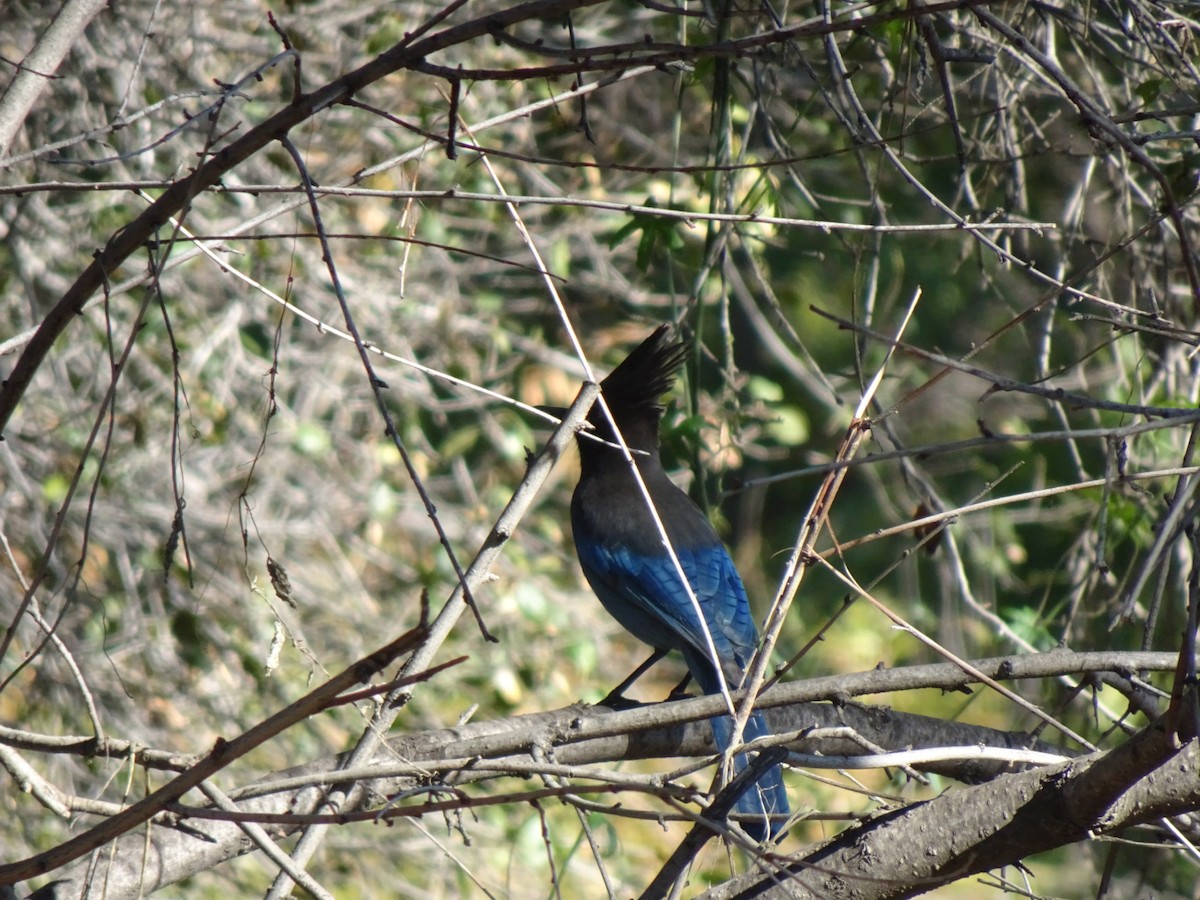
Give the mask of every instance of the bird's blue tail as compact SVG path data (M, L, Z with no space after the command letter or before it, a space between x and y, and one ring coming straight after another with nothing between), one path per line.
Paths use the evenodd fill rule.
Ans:
M780 766L774 766L746 790L736 802L735 811L749 817L740 823L744 830L757 841L761 842L769 836L774 837L779 831L790 811ZM732 721L727 715L710 720L717 746L722 752L731 745ZM744 730L742 743L748 743L757 738L768 736L770 732L761 714L754 713L749 719ZM734 759L735 772L741 772L748 764L747 754L737 754Z

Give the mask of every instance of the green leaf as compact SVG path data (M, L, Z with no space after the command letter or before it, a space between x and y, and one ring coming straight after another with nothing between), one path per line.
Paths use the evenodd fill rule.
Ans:
M638 212L631 214L630 219L608 238L608 247L614 248L633 235L640 233L636 256L636 263L639 270L645 272L656 255L661 252L667 253L681 249L684 245L684 239L679 229L677 220L667 219L650 214ZM648 197L644 204L648 207L658 207L653 197Z
M203 624L199 616L188 610L179 610L172 616L170 626L172 634L178 643L181 657L190 667L199 668L206 663L208 642L203 633Z
M1142 82L1135 87L1134 90L1138 97L1147 105L1153 104L1159 98L1165 83L1163 79L1157 78L1153 78Z
M239 337L244 348L255 355L267 359L271 358L272 340L271 333L260 322L250 322L239 327Z
M1045 651L1055 646L1057 642L1043 624L1044 615L1042 611L1031 607L1022 606L1005 612L1004 618L1015 633L1040 650Z
M300 422L297 426L293 439L293 446L301 453L312 458L322 458L327 455L331 447L332 442L328 431L313 422Z

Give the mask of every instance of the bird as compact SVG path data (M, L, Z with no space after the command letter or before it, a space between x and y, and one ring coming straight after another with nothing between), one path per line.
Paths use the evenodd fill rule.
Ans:
M721 681L699 619L606 414L598 401L588 414L589 428L576 433L582 470L569 507L574 543L583 574L603 606L629 633L656 650L649 660L613 692L618 693L666 652L677 651L684 657L690 675L704 694L721 694ZM659 400L670 390L690 350L690 342L672 337L671 325L660 326L600 383L601 394L632 457L702 613L727 687L737 689L759 639L741 577L711 523L696 503L670 480L661 462L659 431L664 409ZM759 842L776 835L790 812L779 765L770 768L738 798L734 807L747 834ZM733 725L728 715L710 719L717 747L723 752L729 748ZM761 715L754 712L743 731L745 743L771 733ZM749 764L745 753L734 759L735 774Z

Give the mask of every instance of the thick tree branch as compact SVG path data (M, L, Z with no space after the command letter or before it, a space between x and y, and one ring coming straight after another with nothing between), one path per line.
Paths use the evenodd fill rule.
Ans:
M241 812L270 816L296 816L294 829L274 824L275 833L288 833L305 825L302 817L319 811L329 790L346 781L357 781L356 804L343 811L373 808L387 798L440 783L460 789L473 782L495 779L508 762L514 774L528 771L531 747L552 748L556 766L581 766L631 759L710 756L716 752L707 717L725 709L719 696L645 706L619 712L580 706L392 738L363 767L343 770L344 757L330 757L278 772L242 789L226 791ZM915 687L953 688L967 677L953 666L941 664L827 677L776 686L759 697L774 732L850 727L860 737L885 749L939 746L1051 747L1024 735L847 702L829 703L800 698L841 697ZM149 836L153 852L145 859L146 836L125 834L99 867L111 900L143 886L147 891L184 879L254 849L237 822L191 820L182 830L154 829ZM1055 653L977 661L973 665L998 677L1013 679L1088 671L1087 660L1111 667L1168 670L1175 664L1173 654L1081 654ZM792 751L831 755L861 752L861 744L840 737L811 739L802 736L788 745ZM94 867L84 862L63 871L58 888L39 897L86 897L86 879L98 876ZM1000 764L943 763L924 769L970 782L994 778L1005 769ZM1143 801L1165 812L1175 807L1152 787ZM1171 791L1200 791L1177 777ZM494 764L478 767L478 759Z
M1165 731L1152 727L1113 751L1095 754L1061 765L1006 776L984 785L948 792L933 800L890 811L847 831L813 853L765 875L760 870L729 881L702 895L707 900L770 898L797 900L849 896L864 900L911 897L976 873L1015 863L1032 854L1200 808L1200 743L1194 740L1177 749ZM1125 785L1128 776L1136 776L1127 791Z

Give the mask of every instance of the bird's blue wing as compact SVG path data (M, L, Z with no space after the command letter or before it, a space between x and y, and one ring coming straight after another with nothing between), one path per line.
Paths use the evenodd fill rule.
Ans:
M650 555L596 541L576 541L582 570L606 608L626 629L651 646L698 652L706 659L708 645L696 611L668 554ZM758 638L742 582L724 546L718 545L676 548L677 556L698 602L721 662L743 668L753 653Z
M756 647L758 636L743 585L729 555L701 511L656 468L642 471L703 617L704 626L650 517L642 514L641 496L631 499L632 489L624 479L581 479L572 502L572 523L578 556L585 575L607 611L631 634L654 648L680 650L696 683L706 695L720 692L720 684L705 634L705 624L727 683L735 688ZM736 804L746 830L758 840L777 832L789 810L780 767L774 766L765 773L741 795ZM729 749L733 722L725 715L710 720L716 744L721 751ZM769 733L764 719L756 713L746 723L746 742ZM735 772L747 766L746 753L734 757Z

